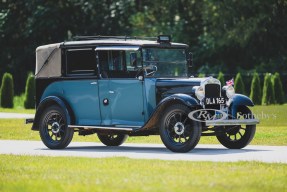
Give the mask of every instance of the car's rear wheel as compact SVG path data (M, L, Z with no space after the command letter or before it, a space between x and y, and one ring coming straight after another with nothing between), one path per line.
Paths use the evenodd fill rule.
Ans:
M67 125L68 124L66 116L64 112L59 106L55 105L48 107L42 114L39 124L39 131L41 139L46 146L51 149L62 149L68 146L71 141L73 137L73 133L74 133L73 129L68 128Z
M124 134L110 135L112 134L107 135L103 134L97 134L99 139L104 145L109 146L118 146L122 144L123 144L128 137L128 135Z
M193 120L188 117L188 113L190 112L190 109L184 105L180 104L176 104L169 107L164 111L161 121L160 129L160 133L161 139L165 146L170 150L174 152L178 152L182 153L187 152L193 149L198 143L200 139L201 135L201 124L198 122Z
M225 133L218 135L217 136L218 141L224 146L230 149L239 149L243 148L249 144L252 140L254 137L256 130L256 125L248 125L242 126L244 125L240 125L238 126L228 126L224 127ZM237 117L238 119L242 119L253 118L253 115L248 107L244 106L242 106L238 108Z

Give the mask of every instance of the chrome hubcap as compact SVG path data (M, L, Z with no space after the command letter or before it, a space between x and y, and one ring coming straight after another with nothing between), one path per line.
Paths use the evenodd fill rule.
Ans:
M179 122L177 122L174 126L174 130L177 135L182 135L184 133L185 127L183 123Z
M52 132L55 134L59 133L60 129L60 126L58 122L53 122L52 125Z

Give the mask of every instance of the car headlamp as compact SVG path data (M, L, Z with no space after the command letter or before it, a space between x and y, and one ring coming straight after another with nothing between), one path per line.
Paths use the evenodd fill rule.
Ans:
M227 98L230 98L234 96L235 92L234 87L230 85L231 86L224 86L223 89L225 91Z
M201 100L205 97L205 92L203 87L201 86L199 86L195 88L195 94L198 99Z

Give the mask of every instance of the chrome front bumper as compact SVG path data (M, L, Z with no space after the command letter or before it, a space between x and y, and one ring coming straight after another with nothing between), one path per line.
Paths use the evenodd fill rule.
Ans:
M229 120L207 120L206 122L206 126L225 126L242 125L254 125L259 124L259 120L257 119L244 119L240 120L236 119L231 119Z

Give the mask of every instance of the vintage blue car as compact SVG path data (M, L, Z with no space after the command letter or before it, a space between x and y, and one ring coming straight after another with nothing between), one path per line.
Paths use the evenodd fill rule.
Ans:
M67 147L72 140L74 132L84 136L96 133L102 143L108 146L119 146L130 136L137 136L160 135L162 141L167 148L175 152L187 152L193 149L199 141L201 136L216 136L220 143L228 148L237 149L245 147L253 139L258 121L253 116L248 107L254 105L252 101L244 95L236 94L232 85L224 86L216 79L211 77L205 78L196 78L189 75L189 69L192 64L192 54L187 52L188 45L171 42L170 36L162 36L154 38L145 38L113 36L86 36L76 37L74 41L65 42L41 46L36 49L36 69L35 73L36 85L36 111L35 118L26 121L33 123L32 130L40 131L40 136L44 144L51 149L61 149Z

